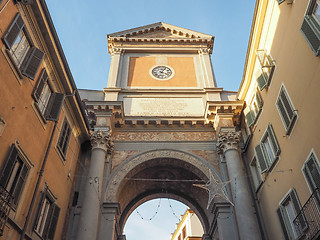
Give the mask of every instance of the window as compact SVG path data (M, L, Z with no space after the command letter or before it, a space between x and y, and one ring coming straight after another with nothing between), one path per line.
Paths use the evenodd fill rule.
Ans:
M33 91L32 95L37 104L39 110L42 114L44 116L47 108L50 97L52 93L52 91L51 87L48 82L48 75L45 69L43 69L41 73Z
M182 230L182 239L185 239L186 237L186 226L184 226Z
M320 51L320 1L318 0L310 0L302 25L300 29L304 36L307 42L316 56L318 56Z
M300 212L301 206L296 192L295 189L291 189L290 191L280 203L277 212L285 238L286 239L296 239L300 234L298 228L294 223L293 220L298 216L296 215ZM306 229L307 227L304 215L301 214L301 219L300 223L303 224L302 229Z
M10 153L8 158L2 170L0 180L0 185L4 188L10 193L13 198L13 205L17 205L20 196L24 186L30 167L24 160L18 150L16 146L13 144L10 150Z
M297 116L296 112L288 94L284 86L285 85L282 85L276 102L276 105L281 118L286 130L286 132L287 136L291 131L294 124L296 120Z
M269 124L261 140L260 144L258 144L255 148L255 154L258 161L261 169L261 173L265 172L271 168L276 160L277 160L280 153L280 147L276 138L271 124Z
M320 190L320 168L319 163L314 152L312 152L309 156L309 157L305 163L302 170L304 174L308 184L312 192L316 189L319 188Z
M34 79L37 72L44 56L44 53L40 50L32 45L25 28L25 25L22 18L20 14L18 13L4 35L2 39L7 49L8 54L17 68L19 72L28 77Z
M178 237L178 240L182 240L181 237L181 233Z
M263 105L262 99L258 90L254 93L254 95L249 105L246 107L245 112L245 116L248 127L252 126L256 121L262 109L262 105Z
M250 168L254 185L256 190L258 190L262 183L263 182L261 173L261 169L259 164L256 159L256 157L254 157L250 164Z
M269 54L263 49L258 49L256 50L256 54L258 61L259 65L260 63L260 68L255 74L258 86L260 91L262 91L265 87L270 85L271 80L274 70L275 67L274 62Z
M60 211L60 209L55 203L54 198L49 192L49 190L47 190L41 194L40 203L38 210L34 227L34 231L38 234L44 239L50 240L54 238L54 235Z
M66 155L67 149L70 138L71 133L71 129L66 119L65 120L62 127L59 138L58 144L57 146L60 152L63 156L64 158Z

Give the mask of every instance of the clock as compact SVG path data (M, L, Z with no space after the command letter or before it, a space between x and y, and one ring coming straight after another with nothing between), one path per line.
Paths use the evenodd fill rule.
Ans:
M159 65L152 68L150 72L151 72L152 77L158 80L167 80L173 77L174 73L174 72L172 68L168 66Z

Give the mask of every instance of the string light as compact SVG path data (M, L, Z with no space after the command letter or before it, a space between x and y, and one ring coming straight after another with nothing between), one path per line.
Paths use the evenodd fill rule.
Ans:
M157 208L153 216L149 218L144 218L138 210L138 207L136 210L137 214L139 215L142 220L146 220L151 221L154 217L155 219L155 217L158 213L159 208L160 208L161 203L161 199L160 197Z

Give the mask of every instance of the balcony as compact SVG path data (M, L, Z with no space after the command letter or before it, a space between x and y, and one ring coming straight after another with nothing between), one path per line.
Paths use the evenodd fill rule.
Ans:
M2 236L4 231L5 226L7 222L8 217L11 209L12 199L12 197L10 193L5 190L1 185L0 188L0 236Z
M316 189L309 198L304 205L296 217L293 221L296 227L297 232L299 236L298 239L309 240L314 240L319 239L320 235L320 189Z

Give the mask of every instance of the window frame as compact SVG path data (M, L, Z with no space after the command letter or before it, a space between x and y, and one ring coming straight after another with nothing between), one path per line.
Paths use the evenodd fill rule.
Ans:
M33 231L39 236L43 239L53 240L55 233L60 213L60 209L57 204L57 199L51 191L47 185L44 190L39 194L39 202L37 213L35 216L34 224L33 227ZM42 214L45 212L45 215Z
M320 172L320 163L318 158L314 150L315 149L312 149L302 167L301 170L304 176L306 182L311 193L313 193L313 191L317 188L316 184L317 185L314 181L312 177L312 180L311 177L312 175L308 172L310 171L307 166L307 163L313 159L315 163L315 166L319 174ZM308 168L308 171L307 172L304 170L307 170ZM308 177L307 173L310 175ZM311 184L310 182L311 180ZM316 186L313 186L314 185Z
M67 154L72 132L72 129L66 118L65 118L62 125L58 140L56 147L58 148L59 152L62 156L65 161ZM66 125L67 127L66 132L64 131L65 127ZM64 134L64 133L68 135L66 140L66 136Z
M264 181L263 182L263 177L261 173L261 168L257 159L256 155L255 154L251 161L249 166L252 177L253 182L256 192L259 190L262 185Z
M254 93L251 97L250 102L246 108L245 111L245 116L246 122L249 128L254 125L257 121L262 111L263 103L263 101L259 90L257 88Z
M20 13L18 12L3 35L2 40L6 48L5 51L16 71L21 79L25 76L33 80L34 80L44 57L45 53L36 47L35 47L29 35L24 22ZM14 56L12 52L15 41L19 38L20 33L23 33L27 42L29 47L23 56L17 64Z
M259 165L261 169L261 173L262 173L270 171L278 160L281 152L281 149L273 129L272 125L269 123L261 139L259 144L254 148L255 154L256 157L259 163ZM265 146L264 143L267 138L269 138L271 148L274 154L274 158L270 159Z
M282 122L286 131L286 135L290 135L297 120L298 116L297 112L294 106L286 88L284 84L282 82L275 104L279 114ZM292 117L291 120L289 114L288 110L283 102L283 100L281 96L281 93L283 93L285 97L290 109L288 109L292 111ZM287 117L289 122L288 127L287 125L283 115L282 114L280 107L278 103L280 100L282 105L284 111L285 111L286 116L284 117Z
M313 15L313 11L315 6L318 1L319 0L310 0L303 20L300 30L311 49L315 55L316 56L318 56L320 52L320 24L318 20Z
M294 222L293 222L296 218L300 212L302 208L298 195L295 189L291 188L281 200L279 203L279 206L277 210L278 217L281 224L281 227L285 237L285 239L294 240L298 238L300 236L299 229L295 227ZM288 202L291 202L291 207L295 214L291 219L289 215L286 206L288 205L284 205ZM301 230L304 231L308 228L308 224L306 222L305 217L306 216L302 215L301 216L306 224Z
M40 73L38 77L38 79L34 87L32 94L32 96L36 104L35 105L41 116L44 122L46 122L46 114L50 106L49 104L50 100L50 99L53 94L54 93L53 88L46 70L47 69L43 68ZM44 92L43 92L46 86L47 86L50 92L49 96L45 99L47 100L45 105L42 110L40 106L39 107L39 102L40 102Z
M256 58L259 65L259 69L255 73L254 75L256 79L258 86L259 90L261 91L265 88L270 86L273 75L275 68L275 63L270 54L264 49L256 49Z
M8 155L5 161L3 161L0 174L0 183L4 189L6 189L13 198L12 205L14 209L18 206L21 196L25 188L25 185L28 179L29 174L32 166L33 166L25 154L21 149L20 146L14 143L10 147ZM11 174L15 174L14 176ZM9 187L8 185L12 185ZM4 181L2 184L1 182ZM1 178L4 177L4 179Z

